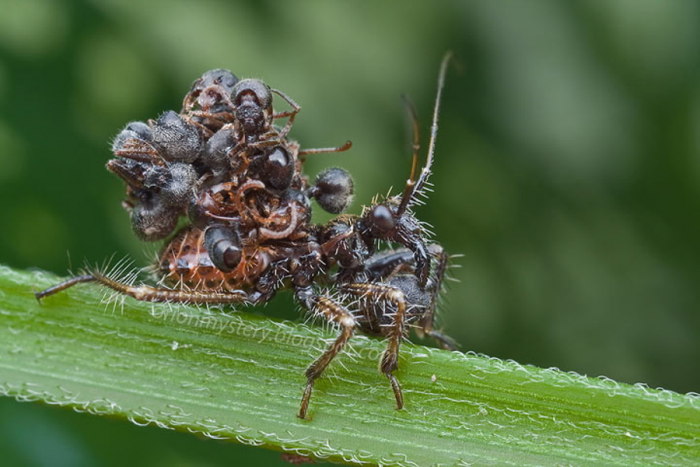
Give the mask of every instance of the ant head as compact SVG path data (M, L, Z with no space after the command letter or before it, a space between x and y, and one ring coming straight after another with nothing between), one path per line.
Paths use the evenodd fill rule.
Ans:
M155 241L166 237L175 229L178 218L189 201L192 189L197 179L196 170L188 163L173 161L171 156L178 156L187 143L193 143L193 138L177 115L171 112L160 119L153 127L141 122L131 122L118 134L113 143L113 151L116 157L107 162L107 169L121 178L127 185L127 199L123 204L131 214L132 228L139 238L148 241ZM163 155L168 155L172 161L166 161ZM193 145L195 149L201 145L197 143ZM156 146L162 150L156 150Z
M239 82L238 78L228 70L222 69L215 69L206 72L192 84L191 88L188 95L188 99L195 99L200 108L205 109L209 109L219 104L230 103L230 96L233 91L234 86Z
M423 227L412 211L408 209L401 211L401 196L393 196L382 202L366 207L357 222L356 226L366 244L375 249L377 239L398 244L410 250L414 253L418 275L421 285L425 285L428 277L429 269L429 260L427 251L426 237L430 233L425 231Z
M226 92L226 94L231 94L235 85L240 81L238 79L233 73L228 70L222 69L214 69L206 72L194 82L191 88L190 93L194 94L202 91L210 87L219 86L223 88Z
M379 237L385 237L395 230L398 223L398 217L397 206L390 203L381 203L383 204L378 204L369 209L366 217L368 227Z
M272 115L272 95L270 89L266 84L259 80L251 79L245 79L240 81L234 86L232 94L233 102L235 109L235 117L241 126L244 133L250 135L259 134L264 131L267 121Z
M366 237L376 239L394 241L405 245L405 238L421 237L421 230L420 225L415 216L410 210L400 211L400 203L401 199L397 196L393 196L380 203L376 203L364 209L361 219L361 230Z
M137 201L131 212L131 221L133 230L140 239L146 241L157 241L165 238L173 232L177 226L179 212L172 209L162 198L160 193L147 190L139 190L133 194Z
M260 80L254 79L243 79L234 86L231 93L233 102L235 106L239 106L244 102L253 102L264 109L270 108L272 103L272 96L270 88L265 83Z

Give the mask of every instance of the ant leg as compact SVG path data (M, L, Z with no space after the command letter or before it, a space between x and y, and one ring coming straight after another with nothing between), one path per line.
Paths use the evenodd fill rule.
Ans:
M317 154L332 153L343 152L349 150L352 146L352 142L349 140L342 145L337 147L316 148L310 149L306 149L298 151L298 155L301 156L312 154Z
M224 121L228 123L234 122L230 112L212 112L208 111L194 110L189 113L189 117L199 117L205 119L214 119Z
M289 117L296 112L292 110L293 111L284 111L273 114L272 118L275 119Z
M294 121L297 115L302 108L288 96L282 92L275 89L271 89L271 91L277 94L281 97L292 107L291 111L279 113L272 116L273 119L284 117L288 115L289 119L286 125L279 133L279 138L284 139L291 129Z
M158 152L150 143L134 138L130 138L124 142L118 150L113 153L117 156L140 162L152 163L158 165L164 165L164 161L160 157Z
M255 149L261 149L273 147L282 144L282 140L277 137L271 137L273 138L258 141L251 143L244 143L247 147Z
M432 329L428 330L423 330L424 333L430 337L436 340L444 350L456 350L459 345L454 339L447 335L439 331Z
M286 228L280 231L271 230L261 226L258 230L259 237L263 240L272 239L283 239L294 233L294 232L298 226L298 214L293 203L290 207L290 219ZM286 210L288 208L283 208Z
M114 280L101 274L93 272L93 273L73 278L50 288L35 294L38 300L59 292L79 283L86 282L97 282L124 295L130 296L141 301L198 304L215 304L248 303L248 294L243 291L236 291L223 293L215 292L207 292L188 290L176 290L164 288L160 288L144 285L135 286Z
M83 275L81 276L77 276L62 282L56 285L36 293L35 294L36 299L40 302L45 297L55 294L73 286L79 283L87 282L91 282L95 281L94 277L90 275Z
M352 336L356 322L351 313L328 297L316 294L311 287L297 287L296 294L297 298L308 310L330 322L339 324L341 328L340 336L327 348L325 352L308 367L305 373L308 381L303 395L298 417L304 419L307 413L310 398L315 381L323 372L333 359L343 348Z
M206 127L203 123L197 122L197 121L193 119L188 117L188 122L193 125L200 129L205 137L207 139L214 135L214 131Z
M193 111L191 111L190 114L184 117L192 124L196 126L203 131L205 137L209 138L224 125L232 123L233 119L230 113L226 112ZM214 130L211 129L204 124L204 122L199 122L194 118L199 118L206 122L210 125L214 126Z
M406 299L402 291L392 286L370 283L353 283L344 285L341 291L362 298L367 306L377 306L378 302L385 301L393 303L395 307L392 326L388 336L389 343L380 360L380 369L390 381L399 411L403 406L403 397L400 385L393 373L398 367L399 345L405 334L404 325L406 306Z
M383 280L388 278L399 272L402 272L406 268L410 270L415 268L414 254L411 250L402 248L400 249L383 251L373 255L365 261L365 270L369 275L370 280Z

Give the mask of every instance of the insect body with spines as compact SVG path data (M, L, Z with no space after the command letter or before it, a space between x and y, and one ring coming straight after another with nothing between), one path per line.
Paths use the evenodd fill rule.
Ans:
M127 186L125 206L130 212L135 233L145 241L170 237L182 215L191 221L165 243L156 269L161 277L160 287L122 282L95 270L36 294L39 300L81 282L97 282L117 292L143 301L201 304L260 304L271 300L279 289L290 288L303 309L339 327L339 336L306 371L307 382L298 416L306 419L314 382L358 330L387 338L388 343L379 363L380 370L390 381L399 410L404 406L401 388L394 373L397 368L400 344L412 327L438 340L444 348L451 348L451 340L433 328L437 300L449 258L441 246L431 241L412 209L418 203L432 169L440 101L450 54L442 60L427 157L423 168L418 172L419 133L415 110L410 107L414 123L414 151L410 175L403 192L367 206L360 215L342 214L352 199L353 181L345 169L325 169L311 185L302 171L303 155L324 152L341 152L351 147L349 143L337 148L299 150L299 144L286 138L299 106L279 91L274 90L292 106L292 111L273 113L271 89L259 80L239 80L227 70L210 70L194 83L185 99L181 113L167 112L155 121L130 123L115 139L113 147L116 158L109 161L107 167L125 181ZM338 216L323 226L311 223L311 199ZM281 130L272 125L274 118L289 117L287 125ZM377 251L380 241L399 246L395 249Z

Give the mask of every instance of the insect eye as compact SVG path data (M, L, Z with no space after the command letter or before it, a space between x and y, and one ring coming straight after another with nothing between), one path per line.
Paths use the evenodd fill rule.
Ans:
M387 206L383 205L379 205L374 207L371 214L371 218L373 225L377 227L380 230L385 232L391 230L395 227L394 219L391 210Z

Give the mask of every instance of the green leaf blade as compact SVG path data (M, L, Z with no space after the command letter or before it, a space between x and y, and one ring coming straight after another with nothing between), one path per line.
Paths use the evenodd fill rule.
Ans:
M57 277L0 268L0 394L159 426L342 462L394 465L695 465L700 457L700 400L697 395L683 395L547 369L541 369L481 356L408 345L402 346L399 376L406 401L406 409L397 412L388 382L375 368L385 343L359 335L353 338L351 348L317 381L310 407L311 420L300 420L296 416L305 381L304 369L334 337L334 331L306 325L272 320L242 312L234 314L182 306L154 305L128 299L113 306L102 305L103 290L93 285L82 285L37 304L30 287L39 289L56 283Z

